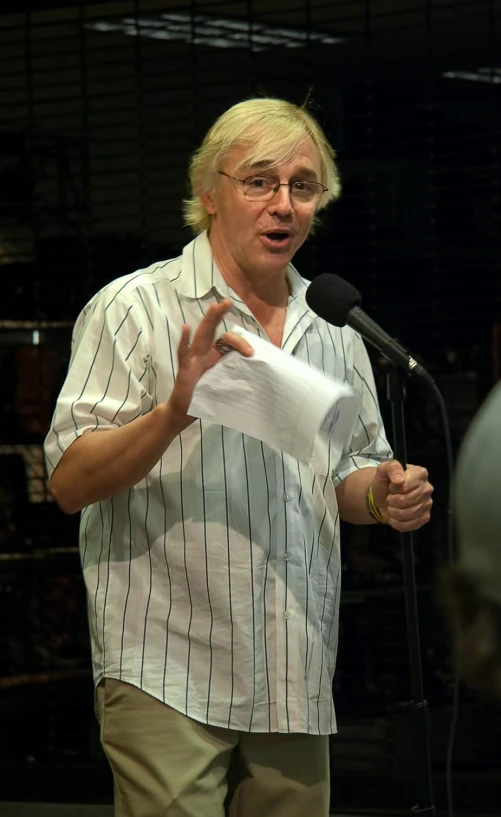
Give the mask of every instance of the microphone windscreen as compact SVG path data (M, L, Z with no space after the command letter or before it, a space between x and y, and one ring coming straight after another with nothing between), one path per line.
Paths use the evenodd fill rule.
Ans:
M305 298L308 305L319 317L336 326L345 326L348 314L353 307L360 305L361 301L361 293L348 282L339 276L328 273L322 273L314 279L307 289Z

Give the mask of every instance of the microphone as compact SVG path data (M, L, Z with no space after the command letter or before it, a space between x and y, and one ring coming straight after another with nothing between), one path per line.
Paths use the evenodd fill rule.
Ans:
M389 360L396 366L402 369L410 375L414 375L429 386L434 387L435 383L431 376L422 365L417 362L401 344L389 335L362 310L360 305L362 300L360 292L347 281L336 275L327 273L323 273L316 277L308 287L306 293L306 301L309 307L320 317L334 326L342 327L346 324L358 332L363 338L374 346Z

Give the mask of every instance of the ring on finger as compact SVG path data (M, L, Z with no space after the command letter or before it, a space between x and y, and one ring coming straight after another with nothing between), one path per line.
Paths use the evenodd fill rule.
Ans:
M235 350L234 349L234 348L220 339L219 339L215 341L215 346L218 352L223 355L228 353Z

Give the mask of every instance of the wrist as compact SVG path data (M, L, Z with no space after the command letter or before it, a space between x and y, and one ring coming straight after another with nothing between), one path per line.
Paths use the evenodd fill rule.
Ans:
M157 407L162 414L165 428L169 430L173 437L179 434L194 422L194 418L181 411L169 400Z
M366 496L366 503L368 512L371 517L376 523L380 525L384 525L388 524L387 520L384 517L376 503L373 494L372 483L368 489Z

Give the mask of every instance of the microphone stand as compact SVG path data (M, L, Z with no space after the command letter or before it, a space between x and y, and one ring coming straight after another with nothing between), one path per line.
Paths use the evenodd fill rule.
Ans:
M413 532L400 532L403 562L404 589L409 655L412 704L410 709L413 723L415 755L415 780L417 803L411 810L413 814L433 816L436 812L433 802L429 740L429 714L427 702L424 698L419 631L416 584L414 564ZM387 375L387 398L391 404L394 450L395 458L406 468L407 458L404 416L405 382L406 373L392 366Z

